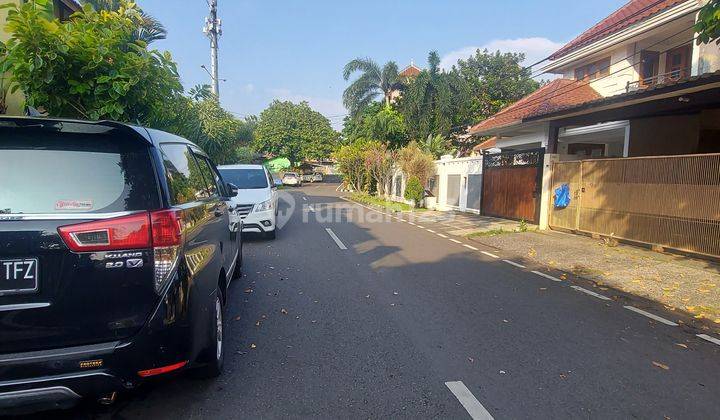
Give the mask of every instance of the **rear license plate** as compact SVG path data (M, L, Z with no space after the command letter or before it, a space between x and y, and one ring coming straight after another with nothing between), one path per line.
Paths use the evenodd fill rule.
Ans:
M38 290L38 258L26 258L24 259L0 259L0 296L18 294L33 293Z

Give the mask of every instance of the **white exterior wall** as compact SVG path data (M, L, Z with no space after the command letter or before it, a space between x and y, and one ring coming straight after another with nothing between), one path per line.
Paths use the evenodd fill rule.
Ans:
M467 201L468 183L467 176L471 174L482 174L482 157L466 157L468 158L447 159L443 159L436 161L436 169L439 180L438 185L438 196L436 202L435 209L443 211L451 210L472 211L467 209ZM452 206L447 204L448 180L448 175L460 175L461 185L459 200L459 206Z

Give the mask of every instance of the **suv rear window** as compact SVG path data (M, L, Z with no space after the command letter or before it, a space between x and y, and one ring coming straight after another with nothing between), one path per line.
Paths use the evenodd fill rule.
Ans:
M126 138L118 134L86 134L55 132L31 128L0 128L0 214L99 213L156 209L160 207L159 194L149 155L148 146L141 141Z
M224 180L235 185L240 189L263 189L268 187L268 179L263 169L230 169L220 168L219 170Z

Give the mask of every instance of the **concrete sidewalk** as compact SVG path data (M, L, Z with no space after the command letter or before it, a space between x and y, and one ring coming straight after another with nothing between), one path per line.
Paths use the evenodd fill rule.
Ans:
M551 231L530 231L522 233L510 233L491 236L471 236L472 240L487 246L515 254L555 269L561 270L592 281L600 288L612 288L662 303L668 310L686 312L716 330L720 327L720 265L713 262L671 254L664 254L629 245L608 243L604 240L549 230Z

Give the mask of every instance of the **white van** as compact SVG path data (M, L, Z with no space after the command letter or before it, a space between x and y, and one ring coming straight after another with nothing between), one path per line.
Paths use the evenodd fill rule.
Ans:
M232 198L232 203L235 217L240 219L243 223L243 232L252 232L261 233L273 240L276 236L276 223L278 194L277 188L271 174L263 165L251 164L241 164L239 165L223 165L217 167L224 181L235 185L238 189L238 195Z

